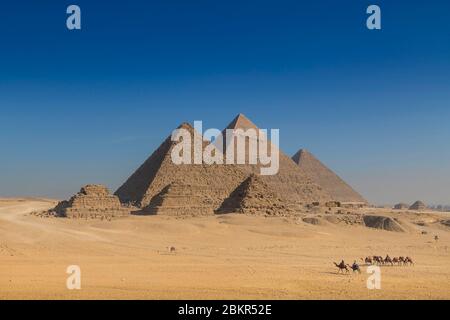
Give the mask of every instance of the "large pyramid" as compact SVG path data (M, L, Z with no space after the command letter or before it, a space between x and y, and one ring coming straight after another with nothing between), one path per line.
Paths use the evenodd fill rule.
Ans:
M258 130L258 127L243 114L241 113L236 116L226 128L227 129L253 129Z
M285 202L290 205L297 204L302 204L314 202L324 203L328 201L335 200L324 189L309 178L296 164L293 160L279 149L277 149L279 156L279 172L275 175L261 175L260 177L271 189L276 191ZM259 130L258 127L242 114L239 114L225 129L254 129ZM245 170L258 175L260 172L261 164L256 165L245 165ZM269 143L269 148L272 151L279 147ZM258 138L258 143L260 142Z
M172 162L171 155L172 150L177 143L172 141L170 135L160 146L129 178L115 193L123 203L129 203L148 210L153 213L164 211L163 206L169 202L162 199L177 196L175 193L179 192L180 188L175 186L183 185L191 189L202 190L202 199L207 198L210 205L210 212L213 213L214 209L220 206L221 202L247 177L246 173L236 166L222 165L192 164L183 164L177 165ZM178 128L189 130L193 142L194 129L190 124L184 123ZM204 194L205 190L207 190L207 194Z
M177 165L172 162L171 157L172 150L177 143L171 141L170 135L160 146L115 193L122 202L136 205L153 213L159 213L177 211L173 206L176 197L185 201L188 195L181 191L182 185L195 191L193 197L193 211L197 207L201 207L203 214L207 211L212 212L220 208L224 200L230 197L231 193L252 174L259 175L261 165L237 164L210 165L206 164L185 164ZM288 156L280 151L280 168L278 174L271 176L259 176L263 181L282 198L286 205L297 207L316 201L325 202L333 199L324 190L309 179ZM226 129L246 129L250 128L257 129L255 125L243 115L238 115ZM194 130L192 126L185 123L178 128L187 129L194 136ZM209 142L204 142L203 147L209 146ZM210 210L205 210L205 206L210 206Z
M367 201L358 193L344 181L309 152L303 149L298 152L292 158L302 171L306 173L314 182L326 190L336 201L345 202L362 202L367 203Z

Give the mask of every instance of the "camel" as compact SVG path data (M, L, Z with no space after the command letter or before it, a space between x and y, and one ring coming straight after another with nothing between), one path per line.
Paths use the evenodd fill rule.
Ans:
M167 247L167 249L169 253L175 253L176 249L176 248L172 246L168 246L170 247Z
M373 261L371 257L366 257L365 259L361 258L360 259L366 263L364 264L372 265L373 263Z
M356 262L355 260L354 263L351 265L347 264L348 267L353 270L353 274L355 272L361 273L360 267L359 266Z
M374 263L379 265L384 264L384 261L382 257L380 256L373 256L373 259Z
M392 259L392 263L395 264L400 265L400 261L399 258L395 257Z
M388 263L392 265L390 266L393 266L393 262L391 258L389 256L388 254L384 260L384 264L388 264Z
M414 264L413 260L409 257L407 256L405 259L404 263L407 265L409 262L410 265L414 265Z
M344 262L343 259L340 264L338 264L335 262L334 261L335 266L339 269L338 272L338 273L340 272L344 273L344 269L346 272L347 273L349 273L349 269L348 268Z

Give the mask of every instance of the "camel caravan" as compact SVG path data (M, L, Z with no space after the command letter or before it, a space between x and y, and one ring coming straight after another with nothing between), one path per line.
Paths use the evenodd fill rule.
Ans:
M380 256L370 256L365 258L364 261L361 257L361 260L365 262L368 265L392 265L390 266L399 265L397 266L406 265L414 265L414 264L413 260L409 257L408 256L404 257L403 256L391 258L388 254L384 259Z
M367 266L373 265L384 266L395 266L393 265L401 266L414 265L413 261L410 257L406 256L406 257L401 256L392 258L388 255L384 258L381 256L369 256L364 259L360 257L360 260L364 262ZM354 272L361 273L360 265L355 260L352 265L345 263L343 259L339 264L335 262L333 262L338 269L338 273L349 273L351 269Z

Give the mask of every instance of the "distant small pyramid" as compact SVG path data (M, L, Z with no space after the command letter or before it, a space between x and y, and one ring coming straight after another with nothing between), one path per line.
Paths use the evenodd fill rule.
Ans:
M316 184L320 186L332 196L336 200L342 202L362 202L367 203L367 201L331 170L305 149L302 149L292 157L293 160Z
M395 205L394 208L394 209L398 210L402 210L407 209L410 207L408 204L404 203L399 203Z
M409 207L409 210L426 210L427 208L424 202L423 202L419 200L420 201L417 201L412 205Z
M281 215L286 214L288 210L283 202L275 192L271 190L269 186L264 181L254 174L251 174L237 189L233 191L229 197L224 202L221 207L216 211L219 213L225 213L234 212L254 214L275 215Z

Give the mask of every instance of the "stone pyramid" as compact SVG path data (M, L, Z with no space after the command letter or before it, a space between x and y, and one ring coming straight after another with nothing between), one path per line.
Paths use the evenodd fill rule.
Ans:
M293 161L298 165L300 169L312 179L316 184L320 186L333 197L334 200L342 202L355 202L368 203L365 199L331 170L305 149L302 149L292 157Z
M199 215L210 214L214 209L213 201L209 196L209 189L207 185L192 184L181 181L174 181L162 190L159 194L154 197L146 208L146 211L151 214L180 215Z
M258 127L243 114L241 113L239 114L238 114L226 128L227 129L238 129L236 128L245 129L253 129L258 130Z
M410 206L408 204L404 203L399 203L395 205L394 206L393 208L397 210L401 210L408 209Z
M151 213L167 211L171 211L170 208L163 209L164 206L171 207L171 201L166 198L175 198L179 196L182 198L188 196L187 191L183 191L181 186L197 191L202 199L207 198L211 214L219 207L222 202L249 174L236 166L228 165L186 164L177 165L172 162L171 155L172 149L178 143L171 141L170 135L160 146L128 179L115 193L123 203L130 203L149 211ZM188 130L193 138L194 132L194 128L189 124L185 123L178 127ZM208 144L205 141L204 146ZM192 206L196 206L194 202ZM203 206L203 200L201 200Z
M296 204L305 204L315 202L323 203L334 200L331 195L327 193L324 189L309 178L296 164L293 160L279 149L279 172L275 175L261 175L260 178L268 185L279 194L282 199L287 203L291 205ZM239 114L225 129L251 129L259 130L257 126L242 114ZM237 165L243 167L244 170L259 176L261 164L257 165ZM269 143L270 149L279 147ZM230 142L225 142L226 145Z
M67 201L62 201L53 209L49 211L54 213L58 216L72 218L107 218L119 216L126 216L130 214L130 209L122 207L118 197L111 195L106 187L101 185L86 185L75 195Z
M416 201L414 204L409 207L409 210L426 210L427 208L424 202L420 201Z
M275 215L283 215L287 214L289 210L277 194L263 181L256 174L251 174L237 189L233 191L229 197L225 200L217 211L217 213L228 213L235 212L253 214L261 214L274 216Z
M137 206L150 213L174 212L173 201L177 198L184 202L190 196L182 188L189 188L195 191L197 197L192 197L192 203L182 205L187 207L191 206L193 211L201 207L201 213L214 213L239 185L249 177L252 173L259 174L259 165L247 165L225 164L221 165L195 164L185 164L177 165L172 162L171 155L172 149L177 143L171 141L170 135L161 145L128 179L115 193L122 202ZM298 206L317 201L327 201L332 198L308 178L288 156L280 151L280 170L278 174L273 176L260 176L262 180L280 195L286 204ZM238 115L228 127L232 129L253 127L257 129L255 125L243 115ZM194 128L189 124L185 123L178 127L188 130L193 138ZM208 146L209 142L204 142L203 147ZM183 211L181 206L178 210Z

